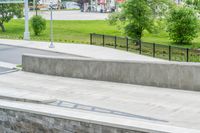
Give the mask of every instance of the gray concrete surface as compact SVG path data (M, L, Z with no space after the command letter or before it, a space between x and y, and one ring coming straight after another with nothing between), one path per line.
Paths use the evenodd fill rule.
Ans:
M98 80L116 82L123 83L136 84L150 86L165 87L170 88L190 90L200 91L200 63L194 63L162 62L158 63L151 62L129 61L102 60L92 59L64 58L47 56L27 55L23 55L22 60L22 66L24 71L30 72L34 72L44 74L62 76L67 77L80 78L94 80Z
M59 101L64 101L65 106L64 106L47 105L42 109L47 112L51 111L58 114L66 114L72 115L72 113L67 113L63 111L70 110L72 112L76 112L77 117L85 117L88 115L94 115L100 117L107 116L112 117L103 119L113 121L114 123L117 118L119 123L124 124L130 124L130 121L135 121L146 122L150 124L158 124L172 126L181 127L200 130L200 112L200 92L190 91L176 90L172 89L142 86L136 85L124 84L100 81L94 81L79 79L61 77L44 75L29 73L21 71L17 72L7 74L0 75L0 95L10 97L20 98L44 101L55 99ZM43 105L37 106L27 103L28 104L23 103L20 105L15 104L15 102L5 103L4 106L9 105L15 106L19 108L29 107L29 110L38 110ZM126 116L120 115L120 113L113 114L111 113L104 113L108 110L112 110L116 112L122 112L130 114L135 117ZM66 106L70 106L69 102L88 106L77 107L79 108L67 108ZM88 110L90 107L103 108L102 112L98 112L94 110ZM88 119L92 119L96 117L93 116L88 116ZM81 112L86 112L83 114L77 114ZM4 104L1 100L0 105ZM54 108L58 108L57 110L53 110ZM120 119L123 119L123 123ZM82 109L86 108L86 110Z
M108 13L94 13L82 12L78 10L76 11L53 11L53 20L104 20L108 17ZM50 20L50 11L40 11L37 13L45 18L45 19ZM30 19L33 15L35 15L35 12L29 12Z
M17 65L16 64L8 63L0 61L0 67L9 69L13 69L16 68Z
M60 53L52 52L36 49L26 48L21 47L13 46L4 45L0 44L0 60L1 62L5 62L15 64L21 64L22 62L22 55L26 53L34 54L45 55L59 56L66 57L77 57L77 56L69 54L65 54L64 52L64 54Z
M10 70L9 68L1 67L0 68L0 73L3 72Z
M128 60L147 61L151 61L155 62L156 61L163 62L166 60L163 60L146 56L136 54L120 50L98 46L89 45L85 44L76 44L58 43L54 43L55 47L54 49L49 48L49 42L28 41L20 40L14 40L4 39L0 39L0 44L5 44L7 45L20 47L37 49L42 50L44 50L52 52L56 52L65 54L69 54L86 57L90 58L101 59L123 60Z

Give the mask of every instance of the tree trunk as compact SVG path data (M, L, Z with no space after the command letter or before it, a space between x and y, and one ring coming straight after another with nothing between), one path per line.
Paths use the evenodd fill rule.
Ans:
M6 31L4 26L3 23L0 23L0 26L2 30L2 32L5 32Z
M37 0L36 1L36 5L35 9L36 13L36 17L38 14L38 5Z

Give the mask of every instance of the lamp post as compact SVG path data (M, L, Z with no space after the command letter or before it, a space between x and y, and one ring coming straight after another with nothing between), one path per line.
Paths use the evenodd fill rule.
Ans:
M24 36L24 40L30 40L30 35L29 28L29 24L28 20L29 22L28 18L29 20L28 14L29 10L28 5L28 0L24 0L24 11L25 15L24 13L25 17L25 29Z
M36 3L35 5L36 1L34 0L33 1L33 11L35 11L36 7Z
M55 47L53 43L53 18L52 14L53 6L53 2L51 2L50 7L50 38L51 42L49 46L49 48L54 48Z

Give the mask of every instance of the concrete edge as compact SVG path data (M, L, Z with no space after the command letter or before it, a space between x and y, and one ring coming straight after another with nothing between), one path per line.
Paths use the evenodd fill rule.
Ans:
M1 62L0 60L0 67L9 68L9 69L13 69L17 68L17 64L8 63L6 62Z
M58 107L41 104L26 103L20 102L13 102L2 100L1 100L0 104L0 108L5 109L23 112L31 113L41 115L58 118L66 119L90 123L107 126L112 127L125 129L137 131L153 133L200 133L200 130L184 128L180 127L171 126L158 124L147 122L133 120L114 117L105 116L92 114L87 112L82 112L74 110L65 109L61 109L61 107Z
M46 104L50 103L55 102L58 100L56 99L49 99L43 100L37 99L33 99L27 98L29 99L26 98L16 97L5 95L0 95L0 99L2 100L17 101L21 102L34 103L42 104Z
M106 81L122 83L133 84L148 86L186 90L195 91L199 91L200 86L199 81L199 75L200 63L193 63L171 62L162 62L140 61L114 60L77 58L65 57L45 56L30 54L24 54L22 57L22 70L28 72L38 73L42 74L67 77L94 80ZM184 78L188 76L188 79Z
M22 56L27 57L33 57L42 58L61 59L69 59L74 60L89 61L103 62L101 61L110 62L112 63L113 62L130 63L134 63L149 64L167 64L172 65L170 64L176 65L180 65L189 66L193 65L194 66L200 66L200 63L188 62L176 62L170 61L172 62L158 61L153 61L155 62L149 61L143 61L127 60L119 60L103 59L87 58L71 57L61 57L57 56L45 55L27 54L23 54Z

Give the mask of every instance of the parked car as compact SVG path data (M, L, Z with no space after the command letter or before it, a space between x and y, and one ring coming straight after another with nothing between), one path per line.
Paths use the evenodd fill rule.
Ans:
M62 2L62 8L65 9L80 9L80 5L76 2L68 2L64 1L66 2Z
M49 9L53 8L51 9L56 10L58 9L58 5L57 4L53 4L51 5L50 3L49 8Z

